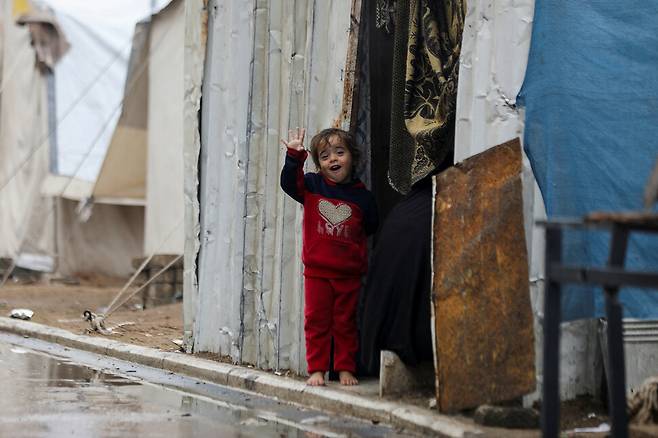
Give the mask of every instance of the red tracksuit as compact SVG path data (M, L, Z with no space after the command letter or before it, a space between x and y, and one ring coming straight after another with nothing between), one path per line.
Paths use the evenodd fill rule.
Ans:
M305 319L306 355L309 373L329 370L330 338L334 338L334 370L356 372L355 356L358 348L356 321L356 310L362 275L367 271L367 236L377 229L377 211L372 193L366 189L363 183L357 180L344 184L337 184L325 178L319 173L303 173L303 165L308 152L288 150L281 176L281 185L284 191L294 199L304 205L302 258L304 265L305 287Z

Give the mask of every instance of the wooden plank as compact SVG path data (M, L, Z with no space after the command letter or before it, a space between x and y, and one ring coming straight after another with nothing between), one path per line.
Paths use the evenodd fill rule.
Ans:
M652 212L636 211L630 211L626 212L595 212L591 213L585 217L585 223L608 224L613 225L615 224L644 229L651 230L651 229L658 230L658 214Z
M434 266L433 295L438 407L442 412L450 412L516 398L533 390L535 385L533 322L529 293L527 253L523 223L520 141L516 139L490 149L463 162L437 176L434 227Z

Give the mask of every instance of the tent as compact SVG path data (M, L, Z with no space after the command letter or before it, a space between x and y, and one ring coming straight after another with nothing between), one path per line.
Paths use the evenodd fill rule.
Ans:
M99 204L90 210L88 201L122 104L128 52L131 46L134 22L149 12L148 2L141 2L141 11L134 2L107 4L103 18L99 18L98 8L54 0L31 3L16 0L2 2L3 32L3 72L2 119L7 121L0 126L2 139L2 187L0 194L2 200L0 257L9 258L21 267L66 275L85 271L124 277L132 271L131 260L143 254L144 210L142 206ZM57 63L42 71L37 71L27 27L17 27L14 21L19 13L50 13L72 47Z
M53 256L56 250L54 229L55 217L51 213L55 205L54 200L41 197L41 186L44 176L49 172L49 149L46 145L52 140L48 134L50 110L48 92L52 77L49 73L40 71L36 63L36 53L31 44L31 34L28 27L18 25L15 19L25 11L18 9L14 2L3 1L0 10L2 22L2 81L0 103L0 257L13 260L18 266L50 271L54 266ZM56 38L64 38L60 33Z
M148 20L139 23L135 29L124 95L124 105L92 192L94 202L99 205L141 205L144 210L144 234L143 253L147 255L154 254L182 254L184 245L183 218L183 74L184 6L181 0L174 0Z

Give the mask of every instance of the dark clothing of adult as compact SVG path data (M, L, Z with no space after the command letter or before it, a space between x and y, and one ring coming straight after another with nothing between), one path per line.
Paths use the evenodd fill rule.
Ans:
M430 321L431 264L430 260L431 242L432 190L431 178L426 178L412 187L411 191L391 210L382 227L373 255L360 307L360 361L364 374L375 375L379 373L380 350L394 350L407 365L414 365L433 358Z

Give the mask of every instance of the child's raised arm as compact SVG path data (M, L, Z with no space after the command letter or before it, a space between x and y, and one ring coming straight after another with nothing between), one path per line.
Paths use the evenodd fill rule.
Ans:
M284 166L281 175L281 186L285 193L297 201L303 204L304 200L305 188L303 165L308 153L304 148L303 144L305 133L305 128L296 128L296 130L290 130L288 141L281 139L281 143L287 148L287 152Z

